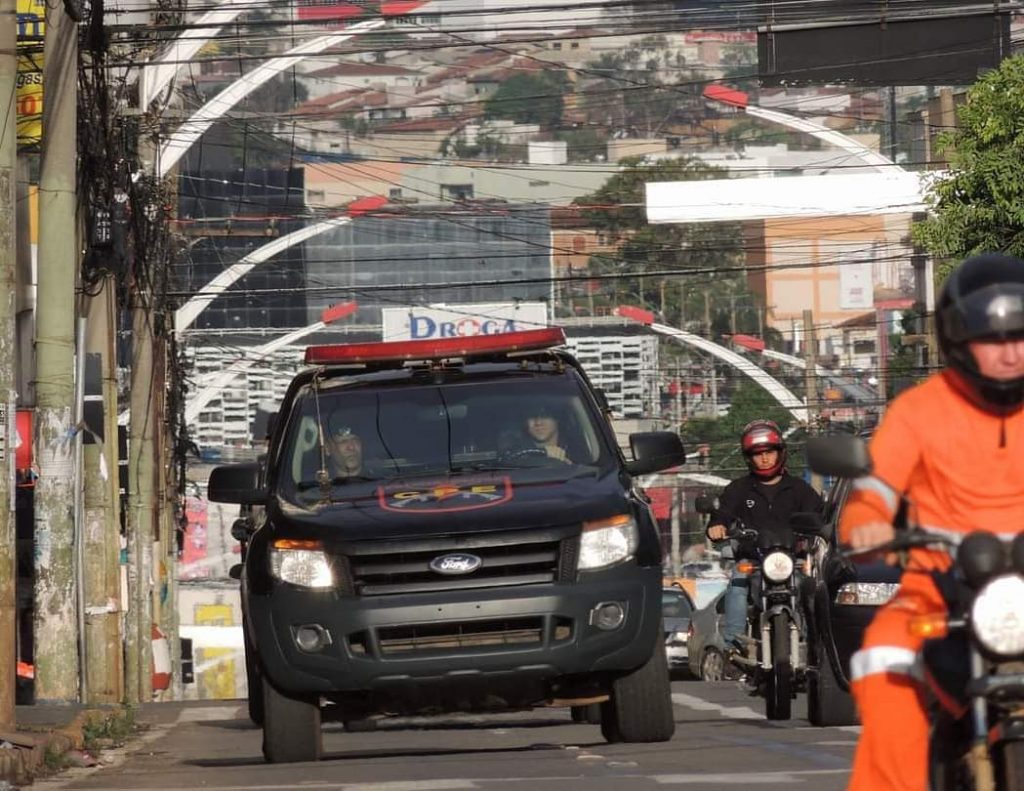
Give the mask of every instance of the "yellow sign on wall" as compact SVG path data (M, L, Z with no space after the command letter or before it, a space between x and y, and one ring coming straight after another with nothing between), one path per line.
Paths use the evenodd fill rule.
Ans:
M43 44L46 8L45 0L17 0L18 44L17 99L17 134L19 147L38 145L42 135L43 91Z
M237 697L235 679L235 665L234 656L238 653L236 649L205 647L194 650L197 669L198 695L199 699L231 699ZM229 626L235 624L232 606L217 604L200 604L194 608L194 621L196 625L215 626Z

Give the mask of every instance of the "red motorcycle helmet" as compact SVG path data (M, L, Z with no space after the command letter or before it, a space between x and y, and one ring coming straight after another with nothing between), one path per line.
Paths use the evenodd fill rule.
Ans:
M787 457L787 448L781 430L777 424L770 420L761 419L753 421L746 425L741 433L740 439L741 449L752 474L761 479L769 480L781 474L784 470ZM778 450L778 458L775 464L767 469L760 469L754 464L752 455L765 450Z

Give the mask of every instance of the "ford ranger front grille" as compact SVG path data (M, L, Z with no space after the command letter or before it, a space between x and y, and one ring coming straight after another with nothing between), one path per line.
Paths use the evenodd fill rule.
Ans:
M578 536L566 536L568 530L520 531L425 539L367 542L351 546L346 554L351 586L344 585L358 595L369 596L513 586L571 581L575 577Z

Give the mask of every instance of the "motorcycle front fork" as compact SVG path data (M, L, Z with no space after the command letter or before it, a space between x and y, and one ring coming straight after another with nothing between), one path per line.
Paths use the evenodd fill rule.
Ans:
M805 646L800 639L800 630L798 624L793 618L789 618L788 622L790 638L790 664L795 670L806 666ZM774 658L772 654L771 625L769 618L762 614L760 618L760 634L761 668L769 671L773 666Z

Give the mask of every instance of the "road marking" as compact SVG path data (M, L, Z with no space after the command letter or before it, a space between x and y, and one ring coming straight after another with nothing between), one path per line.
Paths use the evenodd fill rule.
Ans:
M744 706L722 706L685 693L672 693L672 699L673 703L698 711L708 711L715 712L732 719L744 719L765 720L764 714Z
M791 721L777 721L767 720L762 712L758 712L749 707L741 706L725 706L707 701L701 698L683 693L672 693L673 703L696 711L714 712L731 719L744 720L761 720L772 726L794 730L836 731L852 733L859 735L862 730L861 726L821 726L805 725L793 726Z
M660 784L718 784L722 785L737 784L762 785L805 782L804 778L810 779L817 776L847 774L849 770L845 769L825 769L821 770L804 770L769 772L704 774L696 773L673 775L654 775L649 778Z
M433 780L407 781L391 781L344 784L339 787L344 791L449 791L455 789L475 789L479 787L474 781L465 779L437 779Z

